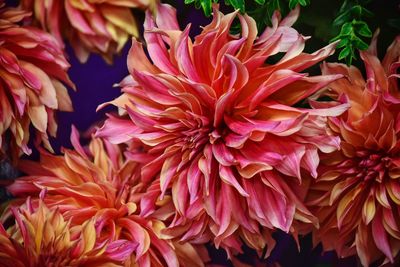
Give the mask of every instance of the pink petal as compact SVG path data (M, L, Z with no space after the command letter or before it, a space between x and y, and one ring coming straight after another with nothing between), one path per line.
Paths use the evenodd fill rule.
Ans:
M232 168L233 167L228 167L221 165L219 165L219 173L222 180L228 184L233 186L241 195L245 197L249 197L249 195L243 188L240 184L237 179L238 179L234 174Z
M380 249L386 256L390 261L392 264L394 260L389 242L386 231L385 230L382 223L382 217L381 215L377 215L373 221L372 219L372 235L376 245L378 249Z

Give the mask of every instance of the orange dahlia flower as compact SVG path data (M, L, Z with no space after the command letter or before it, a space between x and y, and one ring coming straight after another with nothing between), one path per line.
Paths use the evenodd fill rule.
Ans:
M69 40L78 58L82 62L86 62L90 52L100 53L106 61L111 63L113 54L119 53L131 35L138 36L138 27L132 13L131 8L137 8L144 9L154 5L155 0L49 0L22 0L22 7L33 12L36 22L44 29L48 31L55 36L62 46L64 37Z
M58 43L51 35L33 27L27 27L17 25L30 14L19 10L5 7L0 0L0 153L11 155L15 158L22 152L29 155L30 151L27 145L29 138L29 129L32 124L35 129L35 133L43 141L47 148L51 149L48 139L48 134L55 136L57 129L57 124L54 117L56 110L71 111L72 107L68 93L63 83L73 86L67 75L69 66Z
M13 201L18 202L28 196L37 197L43 189L47 192L43 201L49 208L57 208L66 220L70 221L73 226L80 225L93 219L95 231L91 234L96 236L100 243L123 242L120 240L128 240L130 250L124 262L125 266L179 266L202 266L202 260L194 246L187 244L173 243L167 240L163 240L161 232L165 227L162 221L162 217L168 217L172 209L172 205L167 201L155 203L151 202L151 187L142 182L136 170L141 162L126 161L119 147L98 139L92 139L87 150L78 143L77 131L73 128L71 140L75 150L64 149L64 156L58 156L42 151L40 163L28 161L21 161L20 169L29 176L17 179L8 189L13 196L21 198ZM146 210L146 199L150 206L158 210L148 217L141 216L142 210ZM126 253L114 245L114 253ZM6 211L4 217L10 213ZM125 242L120 244L125 247Z
M121 83L123 95L110 103L118 107L122 113L121 117L111 116L97 134L115 143L138 140L147 147L148 156L155 158L144 165L141 172L143 180L159 179L161 193L160 198L171 195L176 209L175 217L164 234L195 242L202 242L211 238L216 245L240 251L241 239L253 248L262 251L266 243L274 244L268 229L277 228L287 231L291 230L293 219L309 223L317 223L315 219L302 203L303 190L299 188L303 171L317 177L318 151L331 152L339 147L339 138L330 135L326 127L327 116L339 115L346 109L346 105L324 109L313 109L292 107L342 75L311 76L300 72L329 56L333 52L334 44L311 54L302 52L306 38L291 27L298 15L298 9L282 20L277 12L273 18L273 26L267 29L257 38L256 22L251 17L234 12L225 16L214 7L214 18L193 41L189 38L190 25L183 31L179 30L174 8L160 4L155 21L148 12L144 26L147 51L150 59L146 56L141 44L134 40L128 59L129 76ZM232 35L229 31L234 18L239 18L242 31L240 35ZM283 56L275 64L272 56Z
M95 225L94 220L89 220L84 222L80 225L71 225L71 221L66 221L57 208L48 208L41 200L37 203L37 207L34 207L29 198L26 203L20 207L12 207L12 217L10 218L14 223L6 229L0 224L0 266L7 267L24 267L61 266L123 266L121 263L124 256L132 250L130 241L124 240L120 240L108 243L100 242L96 235Z
M326 250L335 249L340 256L345 256L358 254L363 265L367 266L376 260L384 258L386 262L393 262L395 256L399 255L400 245L400 132L400 94L398 80L398 68L400 64L400 36L395 40L389 48L383 62L378 61L376 50L376 36L368 51L360 52L365 65L367 79L365 80L359 70L353 66L349 67L341 64L325 64L322 69L325 75L341 74L346 77L329 85L329 92L332 97L342 101L348 101L352 107L344 114L336 118L330 119L329 126L341 139L341 150L328 155L323 158L319 172L320 176L312 186L309 196L309 205L318 217L320 221L320 228L315 233L315 241L321 241ZM320 108L324 105L319 102Z

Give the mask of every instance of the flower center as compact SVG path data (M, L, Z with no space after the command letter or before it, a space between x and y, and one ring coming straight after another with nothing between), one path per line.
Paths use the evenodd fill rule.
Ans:
M188 131L187 131L183 134L185 135L183 139L185 143L185 149L196 149L205 144L207 140L206 137L208 132L209 132L208 128L199 128Z
M211 130L208 135L209 137L209 142L212 144L214 144L217 140L221 138L224 139L229 133L229 129L225 122L221 122L219 126L215 128L211 129Z
M38 266L68 266L71 261L71 260L67 255L66 253L59 251L61 252L54 251L51 249L43 249L40 253L38 261Z
M358 172L357 177L362 178L366 181L373 179L381 183L388 169L391 164L391 159L384 154L378 153L371 153L366 151L362 151L357 153L361 159L359 163L358 169L359 173Z

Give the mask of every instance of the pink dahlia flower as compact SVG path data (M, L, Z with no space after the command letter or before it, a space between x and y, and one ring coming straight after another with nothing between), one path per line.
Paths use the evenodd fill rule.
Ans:
M20 267L67 266L123 266L121 257L129 251L130 242L126 240L120 240L107 243L99 241L96 235L95 223L93 219L84 222L80 225L73 225L65 219L57 208L49 208L40 200L35 207L29 199L20 207L12 207L12 219L13 224L6 229L0 224L0 266L7 267ZM119 248L118 253L115 248Z
M48 139L48 134L55 137L57 129L57 124L55 120L55 110L72 111L72 105L66 88L63 83L73 86L67 75L69 65L64 56L62 50L55 39L47 33L32 27L18 26L19 22L30 14L14 9L5 8L0 0L0 153L11 155L14 159L22 153L29 154L30 150L27 145L29 138L29 129L32 124L38 138L43 141L47 148L51 149Z
M87 221L94 220L95 235L101 243L107 243L118 242L110 249L123 260L124 266L202 266L203 261L198 251L200 247L163 240L162 230L166 227L161 218L168 217L172 209L172 205L168 201L153 203L157 210L152 216L145 217L141 216L141 210L147 209L145 205L140 206L140 199L151 199L151 186L147 186L141 181L137 171L140 162L126 161L119 147L98 139L92 139L87 150L79 144L77 131L73 128L71 140L75 150L64 149L64 156L58 156L42 151L40 163L28 161L21 161L19 168L29 176L17 179L8 189L11 194L19 199L12 201L18 203L26 197L31 197L36 201L41 191L46 190L46 196L43 200L46 205L51 208L57 208L66 220L70 221L72 225L81 225ZM2 216L6 218L9 213L8 211ZM119 246L126 247L126 249L120 250Z
M323 158L319 172L320 176L312 186L309 196L309 205L320 221L320 228L315 233L315 242L321 241L326 250L335 249L339 255L344 257L350 255L358 254L363 265L368 266L376 260L385 258L385 262L393 262L400 249L400 178L400 94L398 80L399 76L398 71L400 64L400 36L395 40L389 48L385 57L382 62L378 61L376 50L376 35L369 49L360 53L365 65L367 79L365 80L359 70L353 66L349 67L341 64L327 64L323 66L323 73L327 75L341 74L346 77L329 85L329 91L330 95L340 101L345 101L351 103L351 108L344 114L336 118L330 119L329 126L341 139L341 150L328 155ZM324 106L319 102L319 107Z
M300 72L329 56L333 52L334 44L311 54L303 53L305 38L291 27L298 15L298 9L282 20L275 12L272 27L268 28L258 38L255 21L251 17L234 12L225 16L214 7L214 18L193 41L189 37L190 25L183 31L179 30L174 8L160 4L155 21L147 12L144 36L149 57L144 52L141 44L134 40L128 59L129 76L121 83L123 95L112 102L126 116L109 118L97 134L115 143L138 140L147 147L148 156L153 158L141 171L143 181L159 179L161 193L160 198L171 195L176 209L175 217L164 234L199 243L211 239L216 245L240 251L241 238L251 247L261 251L267 243L274 245L269 229L277 228L286 231L293 230L292 225L293 220L309 223L318 223L302 203L303 191L300 186L303 171L317 177L318 151L331 152L339 147L339 138L330 135L326 126L327 116L339 115L346 109L346 105L324 109L298 108L294 106L342 75L311 76ZM242 33L234 36L229 31L235 17L240 20ZM275 63L269 63L274 55L284 56Z
M48 31L55 36L61 45L63 44L63 39L67 38L70 42L78 58L82 62L86 62L90 52L100 53L106 61L110 63L114 54L120 52L130 36L138 36L138 27L132 13L131 8L137 8L144 9L154 5L155 0L51 0L22 0L22 8L33 11L36 22L44 29Z

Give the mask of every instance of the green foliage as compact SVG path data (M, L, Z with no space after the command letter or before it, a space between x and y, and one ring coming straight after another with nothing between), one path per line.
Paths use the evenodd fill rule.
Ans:
M266 26L271 25L271 19L273 14L276 10L280 11L283 17L287 15L289 11L293 9L298 5L302 7L300 17L295 26L302 34L309 36L314 36L308 42L307 48L310 52L320 48L324 43L338 41L336 53L338 60L343 61L350 65L357 59L358 50L366 50L371 39L373 30L380 27L381 33L379 39L384 45L388 45L399 32L400 28L400 19L398 13L399 9L397 0L388 0L381 3L379 0L338 0L334 1L288 0L184 0L188 4L193 3L197 9L202 9L208 17L212 14L212 3L220 3L224 12L229 12L235 9L240 10L241 13L246 13L256 21L259 32L262 32ZM231 29L234 34L240 32L240 24L236 20ZM374 10L373 14L370 10Z
M283 13L290 9L294 9L298 5L302 6L306 6L310 4L310 0L223 0L224 4L238 10L243 13L247 13L251 16L256 20L258 29L263 30L266 26L271 24L271 19L273 14L275 10L279 10ZM185 3L188 4L194 3L196 8L202 8L206 16L210 16L212 11L212 4L220 1L218 0L185 0Z
M310 0L289 0L289 7L290 9L294 9L297 5L299 5L304 7L310 4Z
M345 0L342 5L337 16L336 17L333 22L333 26L341 27L339 34L330 41L340 40L337 48L341 49L338 59L341 60L345 60L348 65L352 64L353 59L356 59L356 50L364 50L368 49L368 45L367 41L372 37L372 33L367 23L362 19L366 17L372 17L374 14L362 6L359 1Z
M194 3L197 9L202 8L206 16L210 16L212 12L212 3L214 2L218 2L218 0L185 0L184 2L185 4L189 4Z
M246 4L251 7L247 12L253 13L257 13L256 9L266 11L268 10L271 15L275 10L281 10L281 6L286 5L281 2L288 2L287 5L290 9L294 9L298 5L305 7L305 6L309 5L311 0L255 0L251 1L241 0L224 0L225 5L230 6L241 11L242 13L246 12ZM184 0L185 4L190 4L194 3L197 8L202 8L206 16L211 16L212 4L217 2L218 4L219 0Z
M225 0L225 3L228 5L232 5L235 9L239 9L241 12L245 12L245 1L243 0Z
M189 4L194 3L197 9L202 8L204 13L207 17L211 15L212 11L212 4L220 1L216 0L184 0L185 4ZM244 13L245 11L245 0L225 0L225 5L230 5ZM256 0L254 1L261 2L265 2L265 0Z
M257 27L261 32L267 25L271 25L271 19L273 14L275 10L282 10L283 4L282 6L281 0L266 0L262 1L258 1L257 4L259 5L253 5L251 9L249 8L248 14L255 19L256 23L257 23ZM265 2L261 4L258 3L258 2Z

